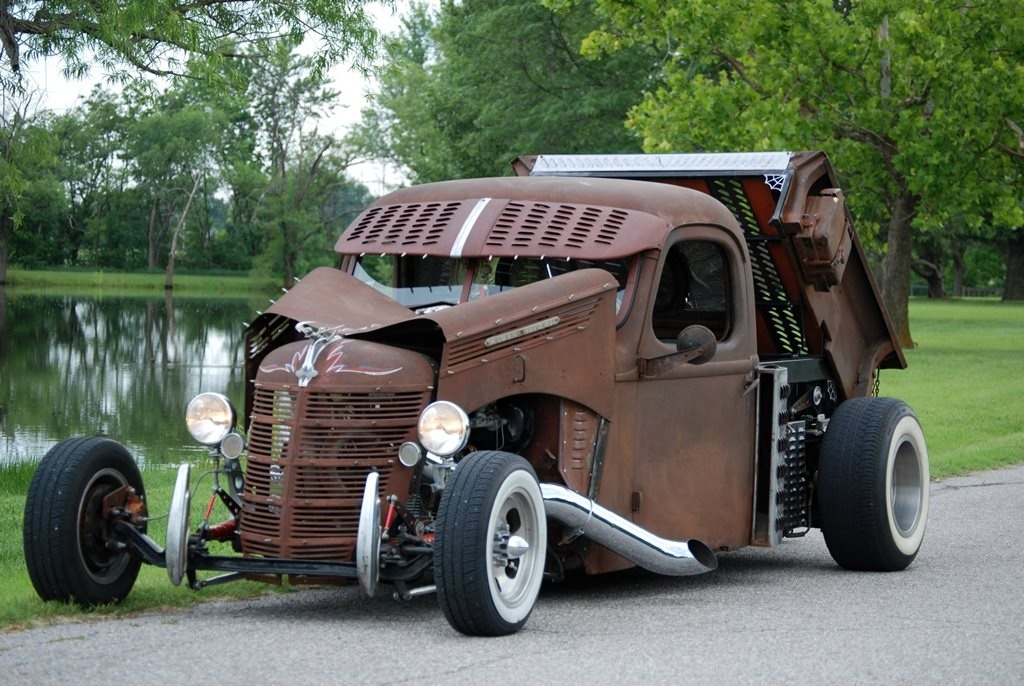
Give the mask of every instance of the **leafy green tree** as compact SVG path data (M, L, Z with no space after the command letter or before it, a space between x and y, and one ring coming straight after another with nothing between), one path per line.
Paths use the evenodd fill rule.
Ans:
M249 94L252 114L257 127L257 154L263 157L267 181L255 210L255 217L264 229L267 240L261 261L262 267L282 274L286 287L293 283L303 259L313 253L328 257L339 228L331 211L338 193L348 184L343 173L356 157L354 151L336 137L319 133L316 125L336 106L339 96L316 71L314 59L297 54L297 41L284 40L260 49L249 79Z
M283 274L284 286L292 285L297 277L315 267L337 263L337 258L332 249L339 233L371 200L368 190L363 186L346 179L344 171L351 161L343 155L331 153L336 142L329 138L306 138L302 153L291 160L284 176L275 180L265 199L260 214L268 235L267 249L257 262L263 272Z
M100 209L95 216L90 218L87 228L87 235L94 237L95 247L87 252L82 261L83 265L123 271L146 269L148 262L147 234L139 228L147 226L150 216L150 198L147 188L138 186L134 182L124 187L114 186L104 191L99 201Z
M24 96L23 69L41 56L60 59L65 74L75 79L88 73L94 66L121 83L135 82L142 74L168 76L189 73L219 81L223 86L241 77L234 65L242 64L254 48L286 37L296 41L311 39L317 48L311 59L311 69L320 75L326 67L348 57L363 65L374 57L378 38L367 0L137 0L130 2L3 0L0 4L0 44L4 53L0 63L0 90L7 96ZM6 195L0 215L0 284L5 276L9 239L19 214L15 205L26 178L25 157L6 155L16 143L4 114L5 162L0 167L0 192ZM174 212L166 196L150 205L156 216L170 217ZM150 263L159 241L150 240ZM391 0L374 0L373 4L391 7ZM71 215L88 210L79 205Z
M980 227L988 217L996 224L1021 226L1021 183L1015 182L1011 159L1002 148L1018 149L1015 129L1024 111L1024 18L1016 1L911 4L886 0L848 0L781 3L770 0L671 3L596 0L603 26L583 40L582 51L595 57L641 46L662 47L662 80L630 114L629 123L642 137L645 150L782 149L825 149L832 154L844 182L850 182L855 213L880 227L886 246L882 291L902 342L910 343L907 304L915 232L925 231L956 215L969 218L971 227ZM584 0L545 0L554 7L582 6Z
M228 88L215 81L193 78L182 81L182 94L196 105L218 113L219 141L213 152L215 165L219 172L219 194L206 197L207 216L215 215L216 219L205 222L208 228L207 238L190 247L189 253L209 258L208 266L232 269L250 269L254 258L263 252L267 240L257 220L257 211L270 179L264 165L264 157L259 148L259 127L252 109L251 85L253 72L258 66L258 60L245 62L245 68L237 71ZM219 195L226 196L226 207L220 207Z
M166 266L169 288L171 286L179 237L194 206L195 197L204 183L216 183L213 161L221 129L218 113L180 98L173 88L150 102L146 92L137 91L134 96L139 116L133 117L126 152L135 182L149 197L149 219L146 226L148 267Z
M110 250L108 201L113 193L124 188L127 176L119 159L125 144L124 137L128 124L121 101L110 92L97 86L81 105L54 118L50 129L59 142L60 175L67 190L70 204L66 221L57 237L65 247L64 256L51 264L78 264L81 250L86 249L95 261Z
M141 72L162 75L182 73L187 59L200 59L213 67L239 54L238 47L271 41L282 36L320 38L320 46L313 65L318 70L352 55L364 57L372 53L376 38L374 23L367 11L368 0L134 0L130 2L97 2L93 0L65 0L61 2L43 2L39 0L4 0L0 5L0 43L5 54L0 79L8 83L22 70L23 65L42 55L61 57L67 73L75 77L87 74L94 63L106 72L128 79ZM376 4L392 5L389 0L376 0Z
M4 97L0 103L0 285L5 284L8 263L15 232L26 231L45 234L50 227L42 227L37 223L24 224L25 214L33 205L54 208L63 206L64 199L55 180L57 162L55 140L42 122L33 113L32 97ZM22 240L22 246L30 249L25 255L31 263L36 257L32 240Z
M1007 244L1005 249L1006 263L1006 277L1003 290L1003 301L1024 301L1024 226L1005 231L1004 238Z
M655 61L650 49L628 51L599 62L582 59L576 46L599 25L593 17L591 1L556 13L534 0L512 0L496 3L483 0L443 1L436 16L423 5L414 5L404 20L404 27L390 45L374 106L365 112L359 140L370 155L390 161L405 169L414 182L509 173L509 162L521 153L614 152L639 150L639 142L623 125L626 112L639 101Z
M11 262L25 268L43 268L62 261L66 248L61 238L69 212L66 192L57 173L56 157L52 157L31 170L30 180L23 190L18 201L22 219L12 232L9 257Z

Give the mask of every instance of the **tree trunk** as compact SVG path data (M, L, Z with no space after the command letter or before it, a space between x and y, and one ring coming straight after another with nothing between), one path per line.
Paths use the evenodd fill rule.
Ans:
M933 255L929 255L929 259L919 259L913 262L912 266L913 272L926 280L928 288L928 299L945 299L945 292L942 272L937 261L932 261Z
M1019 228L1012 231L1007 243L1006 262L1007 270L1002 299L1004 301L1024 301L1024 229Z
M155 199L151 205L151 209L147 231L148 248L147 255L147 265L149 269L155 268L157 263L156 227L158 207L158 203Z
M964 283L967 270L962 243L956 242L950 247L953 266L953 296L957 298L963 297L964 291Z
M289 289L294 285L296 273L297 253L297 248L293 239L289 232L286 224L282 221L281 226L281 231L283 247L282 253L284 273L284 278L283 287Z
M173 289L173 283L175 264L175 255L179 236L185 222L194 197L202 179L202 175L197 175L183 211L175 227L171 238L171 242L165 274L165 290L169 290Z
M13 219L5 213L0 218L0 286L7 284L6 278L8 257L8 247L13 225Z
M911 267L913 260L912 254L913 236L911 223L915 213L918 199L908 191L904 191L891 205L891 214L888 229L887 245L888 249L884 262L884 270L882 288L883 298L893 324L896 336L903 347L913 347L913 341L910 334L908 305Z
M0 281L0 359L5 359L7 355L8 339L6 335L6 286ZM0 425L4 424L1 417L0 419Z

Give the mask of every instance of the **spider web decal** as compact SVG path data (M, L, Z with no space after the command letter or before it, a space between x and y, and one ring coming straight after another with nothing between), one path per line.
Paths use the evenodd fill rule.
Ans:
M773 191L781 192L783 188L786 176L782 174L765 174L765 182L769 189Z

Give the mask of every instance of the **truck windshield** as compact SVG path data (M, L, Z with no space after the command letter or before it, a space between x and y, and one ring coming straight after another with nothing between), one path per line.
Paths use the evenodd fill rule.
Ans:
M354 275L362 281L407 307L419 311L438 306L452 305L505 291L579 269L600 268L610 272L618 282L617 307L621 308L628 280L629 261L624 259L600 261L568 259L502 258L443 258L427 256L366 255L359 258L354 269Z

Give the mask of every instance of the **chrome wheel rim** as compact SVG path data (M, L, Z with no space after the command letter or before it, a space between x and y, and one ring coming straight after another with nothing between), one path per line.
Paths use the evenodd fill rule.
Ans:
M508 621L520 621L532 608L543 574L544 540L542 515L539 509L539 490L532 478L524 472L513 475L504 485L492 508L489 523L489 539L486 553L489 566L489 580L497 611Z
M187 568L188 537L190 516L190 503L191 497L189 489L190 466L187 462L179 466L168 515L165 554L166 569L170 582L175 586L180 585Z
M893 461L890 492L890 502L893 521L898 532L904 536L909 536L914 530L920 518L924 488L924 479L921 469L921 463L915 445L910 441L904 439L896 449Z

